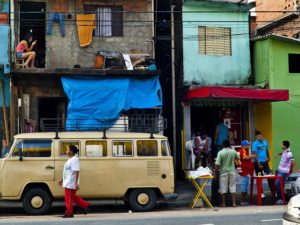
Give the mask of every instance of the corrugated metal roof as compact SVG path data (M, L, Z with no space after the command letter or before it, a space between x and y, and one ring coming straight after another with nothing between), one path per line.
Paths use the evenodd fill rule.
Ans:
M263 40L272 39L285 42L297 44L300 44L300 39L293 38L284 36L282 36L274 34L266 34L268 35L262 35L256 36L250 40L253 41L258 41Z

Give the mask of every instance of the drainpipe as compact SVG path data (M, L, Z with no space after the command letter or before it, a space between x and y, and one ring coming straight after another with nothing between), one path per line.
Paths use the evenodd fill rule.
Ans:
M177 159L176 154L177 156L177 151L176 128L176 99L175 92L176 94L175 66L175 43L174 32L174 11L175 5L172 5L171 8L171 48L172 72L172 114L173 134L173 149L174 155L173 153L174 163L174 169L176 172Z
M10 24L10 41L11 39L10 48L12 50L14 50L15 37L14 30L15 26L14 25L15 19L15 15L14 0L10 0L10 8L9 12ZM11 52L10 57L10 59L13 59L13 53L14 55L13 51L9 51Z

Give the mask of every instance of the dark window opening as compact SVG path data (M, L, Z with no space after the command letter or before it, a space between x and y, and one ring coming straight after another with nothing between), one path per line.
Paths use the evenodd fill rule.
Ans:
M289 69L289 73L300 73L300 54L289 54L288 57Z
M96 15L96 26L93 35L96 37L108 37L119 36L123 36L123 10L121 6L100 6L90 5L86 5L85 4L84 9L86 13L95 13Z
M36 55L35 60L35 67L40 68L44 68L45 66L45 6L46 8L45 3L39 2L20 2L20 33L19 41L23 40L26 34L30 32L34 35L33 36L34 40L37 40L37 44L34 46L33 51L35 51Z
M43 131L41 120L44 119L60 119L58 120L48 120L48 123L52 123L49 125L54 127L62 125L63 124L58 124L56 123L61 123L64 121L60 120L66 118L66 111L67 99L62 97L60 98L53 97L55 98L40 98L39 101L38 108L39 112L39 116L38 121L40 122L39 131Z

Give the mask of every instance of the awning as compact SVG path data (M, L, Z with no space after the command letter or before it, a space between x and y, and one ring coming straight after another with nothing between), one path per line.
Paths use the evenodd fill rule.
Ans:
M207 100L212 99L216 99L245 100L268 101L289 101L289 90L280 90L264 89L244 87L239 87L209 86L206 87L201 87L189 90L184 97L184 101L190 101L196 99L205 99Z

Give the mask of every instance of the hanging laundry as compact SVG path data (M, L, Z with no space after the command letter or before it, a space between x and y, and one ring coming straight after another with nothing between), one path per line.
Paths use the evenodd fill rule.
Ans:
M80 46L80 47L84 47L90 45L92 41L93 31L95 28L95 21L96 15L94 14L77 14L76 20L77 22L78 35Z

